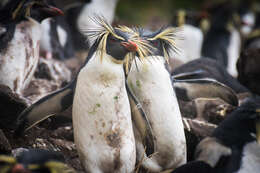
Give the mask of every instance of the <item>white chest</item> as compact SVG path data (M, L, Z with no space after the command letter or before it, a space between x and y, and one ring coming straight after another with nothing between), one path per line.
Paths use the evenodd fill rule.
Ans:
M257 142L253 142L248 144L244 147L243 154L241 164L242 164L240 170L236 173L256 173L260 171L260 146Z
M93 17L96 15L103 16L107 21L107 22L111 24L113 22L116 5L118 0L95 0L90 3L85 5L82 11L77 20L77 25L79 29L80 30L88 28L88 29L91 28L89 29L100 27L89 17Z
M170 57L173 57L178 59L185 63L195 59L200 58L201 54L202 43L203 39L203 35L202 31L198 28L191 25L183 25L176 40L176 45L179 49L181 51L177 52L171 51L170 53Z
M108 55L105 55L101 64L98 57L91 58L87 65L80 71L77 83L73 106L73 121L75 142L81 159L87 172L110 172L130 172L134 169L135 161L135 145L132 127L129 100L126 92L124 74L122 65L115 64L110 61Z
M234 29L231 34L231 37L229 46L227 50L228 50L228 64L227 69L230 74L235 77L237 77L238 73L236 68L236 64L239 57L241 44L241 39L239 34L237 30Z
M137 61L138 71L135 65L132 66L127 79L128 84L136 96L139 100L145 112L152 127L154 134L156 138L156 152L159 152L153 156L162 165L166 167L170 167L177 166L177 164L184 163L186 160L186 143L182 121L178 103L176 97L170 78L169 74L165 68L163 62L162 57L147 57L151 59L142 63L138 60Z
M8 86L16 92L19 93L27 86L31 79L37 65L39 56L39 44L41 32L40 24L30 19L31 20L19 23L16 27L13 39L8 44L8 46L6 50L0 53L0 83L4 84Z

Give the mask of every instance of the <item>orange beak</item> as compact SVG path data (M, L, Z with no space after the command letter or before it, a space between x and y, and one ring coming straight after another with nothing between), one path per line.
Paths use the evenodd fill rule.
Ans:
M30 173L30 171L26 170L22 164L16 164L12 169L11 173Z
M63 16L64 15L63 11L55 7L51 6L46 6L48 7L43 8L43 12L44 11L49 14L53 16Z
M122 47L123 46L128 50L132 52L136 52L138 48L138 46L136 45L137 44L131 41L129 39L128 42L121 42Z

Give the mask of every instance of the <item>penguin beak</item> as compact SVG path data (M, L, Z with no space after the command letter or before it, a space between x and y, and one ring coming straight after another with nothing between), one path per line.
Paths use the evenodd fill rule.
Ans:
M51 16L61 16L65 14L62 12L63 11L55 7L51 6L48 6L41 9L41 10L45 12Z
M137 44L129 40L126 42L121 42L121 45L125 47L125 48L131 52L136 52L138 48L138 46L136 45Z
M16 164L12 169L11 173L31 173L29 170L25 169L23 165L21 164Z
M256 122L256 138L259 145L260 143L260 119L257 119ZM258 114L259 116L260 110L260 109L257 109L256 111Z

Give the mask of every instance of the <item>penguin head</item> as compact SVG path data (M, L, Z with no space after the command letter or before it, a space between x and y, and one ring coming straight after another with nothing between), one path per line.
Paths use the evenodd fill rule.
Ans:
M170 50L176 51L177 53L178 49L176 45L175 40L178 39L178 33L180 30L179 28L169 27L164 27L154 32L151 32L147 30L139 29L138 31L141 38L149 43L150 47L150 49L149 53L154 56L161 56L165 57L166 60L168 60Z
M65 14L59 9L55 7L48 4L47 3L45 0L27 0L25 4L24 5L24 14L25 16L29 16L33 18L39 22L40 22L45 19L51 17L63 15Z
M0 19L0 23L5 24L12 23L10 22L17 23L23 20L26 20L26 17L31 17L40 22L44 19L50 17L56 16L59 15L63 15L63 12L57 8L54 7L47 4L45 0L7 0L0 8L0 12L1 14Z
M86 35L88 39L95 39L94 43L91 48L91 50L100 53L100 57L101 61L104 53L105 53L111 56L112 61L118 64L129 63L128 61L133 59L137 53L140 58L142 58L146 56L149 50L148 46L144 42L140 40L139 36L134 30L130 28L125 26L121 26L113 27L106 21L104 17L95 15L95 16L91 18L99 27L85 30L82 30L82 33Z
M137 44L130 40L130 34L122 31L118 29L115 29L114 31L117 36L121 37L121 39L117 37L116 38L113 34L109 34L107 38L106 49L106 53L112 56L115 60L120 60L118 61L124 60L124 59L129 52L136 52L138 48Z
M5 173L53 173L58 172L62 173L69 172L67 171L73 172L73 170L70 170L67 165L63 164L64 160L63 156L59 153L45 150L37 149L31 149L27 151L24 151L17 156L16 158L8 156L2 155L0 155L0 172Z
M229 115L228 116L215 130L213 133L213 137L215 137L220 140L223 144L231 148L232 147L237 147L241 148L242 147L246 144L250 142L256 141L260 144L260 99L259 95L254 97L250 98L246 101Z

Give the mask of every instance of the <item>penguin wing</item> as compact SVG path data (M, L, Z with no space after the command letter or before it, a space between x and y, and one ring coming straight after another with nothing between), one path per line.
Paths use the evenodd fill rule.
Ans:
M176 92L177 98L186 101L190 101L197 98L219 98L232 105L237 106L238 104L238 99L234 91L229 87L213 79L209 78L201 78L203 79L198 79L178 80L174 80L173 78L173 85Z
M15 132L16 135L20 135L25 131L26 131L47 118L63 111L70 107L73 103L74 89L76 84L76 80L75 78L72 82L65 87L46 96L42 98L27 108L18 116L17 123L18 127Z
M172 76L173 79L178 80L182 80L189 79L198 78L199 76L200 75L204 73L205 71L201 69L197 70L189 72L185 72L173 75Z
M155 151L154 137L151 126L147 117L140 103L133 93L132 92L126 82L126 88L128 93L130 105L131 107L131 113L133 122L137 128L141 135L143 142L143 143L146 148L146 153L148 156L154 153Z

